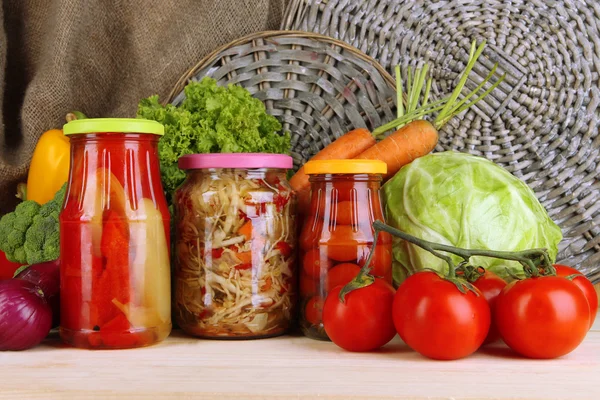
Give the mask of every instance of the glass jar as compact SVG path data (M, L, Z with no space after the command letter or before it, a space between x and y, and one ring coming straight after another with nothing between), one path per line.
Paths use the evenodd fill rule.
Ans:
M186 181L176 190L174 199L176 226L175 305L175 321L187 334L207 338L259 338L276 336L285 333L291 325L296 301L296 273L295 269L296 245L295 211L296 197L286 179L286 171L292 167L292 158L284 154L200 154L183 156L179 161L179 167L186 171Z
M136 119L84 119L70 122L64 126L64 133L70 137L71 147L70 171L65 201L60 217L61 291L60 295L61 309L60 335L63 341L77 347L93 349L104 348L108 349L141 347L162 341L171 331L171 300L169 242L170 217L160 178L157 146L159 138L164 132L163 126L155 121Z
M374 160L320 160L307 162L304 167L305 173L310 176L311 190L310 214L306 218L300 237L300 261L302 266L300 276L300 326L305 336L315 339L328 340L322 321L322 308L328 292L338 285L345 285L355 277L366 261L374 242L374 232L372 225L375 220L385 221L380 197L380 187L381 181L387 170L386 163ZM392 270L391 237L388 233L379 232L376 249L371 264L371 274L382 278L392 284Z

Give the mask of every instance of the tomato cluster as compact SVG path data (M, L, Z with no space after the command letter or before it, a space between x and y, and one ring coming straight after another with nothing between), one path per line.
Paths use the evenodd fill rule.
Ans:
M555 265L556 273L507 282L491 272L482 270L470 283L466 276L446 277L432 271L417 272L406 279L396 291L389 285L376 278L372 284L351 291L340 298L341 285L333 289L323 305L324 328L333 342L348 351L372 351L388 343L396 332L410 348L429 358L443 360L452 360L466 357L478 350L482 345L502 339L515 352L530 358L556 358L570 353L583 341L594 321L598 306L598 297L591 282L577 270L563 265Z
M375 240L372 224L374 220L383 218L378 188L380 182L366 178L362 181L356 176L339 176L329 181L314 184L311 200L310 215L306 217L300 239L300 292L302 303L300 324L304 333L309 337L319 339L328 339L323 327L322 308L326 297L333 288L346 284L356 277L369 256ZM383 231L378 236L373 257L370 264L372 274L392 283L392 271L391 236Z

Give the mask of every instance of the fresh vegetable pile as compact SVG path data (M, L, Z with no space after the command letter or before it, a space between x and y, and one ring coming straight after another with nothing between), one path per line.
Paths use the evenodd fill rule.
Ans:
M34 153L27 184L19 184L18 195L23 201L0 221L0 350L21 350L37 346L58 323L62 305L64 327L74 333L71 342L86 342L91 347L117 348L150 343L170 332L171 306L184 332L205 337L268 337L284 331L294 317L297 279L302 299L299 323L309 337L327 339L348 351L374 351L398 336L412 349L430 359L453 360L467 357L486 345L501 341L521 356L538 359L560 358L579 347L597 317L598 297L591 282L576 269L555 263L562 232L524 182L482 157L456 152L431 153L439 142L439 130L454 117L477 103L501 83L505 76L495 78L497 66L472 90L462 93L471 72L486 44L471 45L468 62L450 95L430 102L432 84L427 63L403 76L396 67L398 118L373 130L355 128L317 153L311 160L376 159L387 165L380 203L378 190L362 192L339 181L311 204L311 185L303 167L288 182L299 197L297 214L284 174L247 177L232 168L207 180L189 173L191 185L182 184L187 174L177 166L181 156L199 153L290 153L290 135L260 101L239 85L220 86L211 77L186 85L185 99L179 106L160 104L157 95L139 101L137 117L163 123L166 132L158 144L161 182L168 202L177 215L175 257L171 257L166 204L158 208L149 197L129 198L136 179L124 179L125 156L92 172L94 187L88 186L84 212L94 216L83 225L59 232L59 214L79 216L79 204L65 205L67 172L84 175L84 154L70 156L71 145L60 129L44 132ZM317 202L335 203L333 215L316 217L313 232L305 229L299 242L295 224L319 214ZM64 242L89 250L88 264L60 249L61 236ZM176 293L171 300L168 265L170 257L176 259ZM358 224L373 235L361 242L356 239ZM160 187L158 164L153 162L155 183ZM82 269L97 282L92 288ZM81 113L71 113L68 119L85 118ZM296 247L301 248L301 261L296 263ZM383 214L375 208L383 202Z
M517 252L465 249L422 240L384 224L379 220L374 223L375 232L383 231L421 248L448 264L448 272L444 274L428 269L414 273L401 283L394 295L394 288L370 274L370 258L353 281L332 291L326 299L323 312L325 329L333 342L345 349L353 351L368 351L377 349L390 341L396 331L410 348L431 359L452 360L468 356L476 351L486 342L492 342L500 338L517 353L530 358L556 358L570 353L583 341L596 315L598 300L590 282L580 274L562 266L553 266L545 249L531 249ZM516 261L522 265L526 277L506 284L492 273L472 264L470 259L477 256ZM457 265L448 254L452 254L462 260Z

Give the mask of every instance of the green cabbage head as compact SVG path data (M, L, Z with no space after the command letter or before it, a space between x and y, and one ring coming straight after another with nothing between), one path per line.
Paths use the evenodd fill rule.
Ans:
M523 182L498 165L486 159L463 153L449 151L432 154L419 158L403 168L383 186L384 200L387 224L419 238L434 242L463 248L505 251L516 251L534 248L547 248L552 262L555 261L562 235L560 228L553 222L530 188ZM425 268L430 268L447 273L447 263L420 248L394 237L393 255L394 259L394 281L398 286L409 274ZM507 279L509 272L523 277L523 270L518 262L482 257L471 257L471 265L482 266ZM452 257L457 262L462 260L457 257Z

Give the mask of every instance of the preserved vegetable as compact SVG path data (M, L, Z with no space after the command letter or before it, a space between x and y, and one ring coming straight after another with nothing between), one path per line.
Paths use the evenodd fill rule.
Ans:
M326 161L310 161L305 166L305 172L310 176L311 192L310 214L308 215L300 236L300 297L301 301L300 326L306 336L316 339L328 340L322 321L322 308L328 293L337 286L344 285L351 281L364 265L375 241L372 225L375 220L384 220L380 197L381 174L385 174L385 164L379 161L365 160L328 160ZM391 236L383 231L378 237L374 255L371 261L371 274L384 278L387 282L392 283L392 269Z
M295 254L296 231L295 224L295 197L285 179L285 170L262 168L214 168L188 170L186 182L175 193L176 228L175 306L177 323L185 331L196 336L222 338L266 337L282 334L290 327L296 299Z
M64 206L60 216L61 250L61 317L60 334L64 341L77 347L92 348L124 348L145 346L163 340L171 332L169 237L169 215L161 184L156 149L158 134L131 133L132 128L142 132L148 128L150 133L161 130L161 125L153 122L149 128L143 123L148 121L126 120L83 120L87 125L65 126L65 133L71 132L72 153L70 177ZM89 132L89 123L95 124L96 132Z

